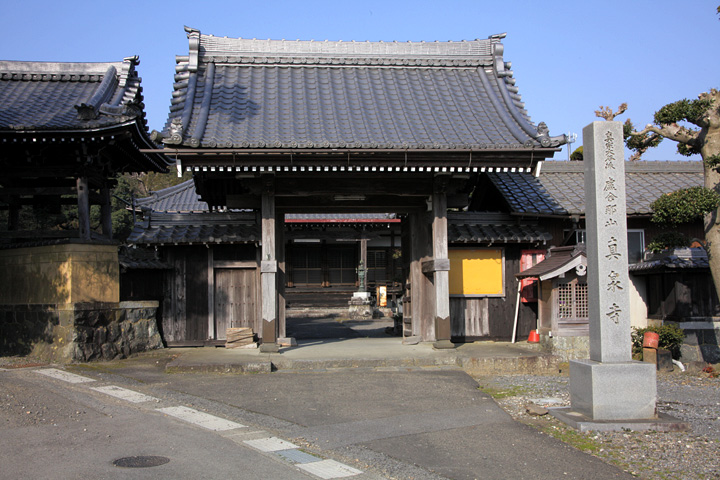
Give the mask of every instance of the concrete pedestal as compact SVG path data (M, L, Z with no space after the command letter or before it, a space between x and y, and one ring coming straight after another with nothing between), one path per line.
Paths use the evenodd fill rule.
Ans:
M633 361L617 363L603 363L590 360L575 360L570 362L570 387L571 409L593 420L606 421L650 419L657 418L656 406L657 394L655 365Z

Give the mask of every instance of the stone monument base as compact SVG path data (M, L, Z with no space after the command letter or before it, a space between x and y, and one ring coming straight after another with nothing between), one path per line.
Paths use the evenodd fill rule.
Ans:
M353 296L349 302L349 310L348 315L351 320L371 320L373 317L373 313L372 300L369 292L354 292Z
M570 391L571 409L593 420L632 420L657 418L656 404L657 396L656 373L655 365L634 361L614 363L605 363L588 360L572 360L570 364Z
M656 408L657 393L655 364L632 361L616 363L603 363L590 360L572 360L570 364L570 389L571 407L555 408L549 409L550 414L572 427L582 432L591 431L651 430L664 432L689 430L689 424L666 414L658 414Z

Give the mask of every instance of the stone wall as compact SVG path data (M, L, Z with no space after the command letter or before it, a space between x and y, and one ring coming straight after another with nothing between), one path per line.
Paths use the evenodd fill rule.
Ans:
M157 324L156 315L159 303L155 301L137 301L133 302L91 302L67 304L0 305L0 355L30 355L49 362L83 362L93 360L108 360L127 357L136 353L163 347Z

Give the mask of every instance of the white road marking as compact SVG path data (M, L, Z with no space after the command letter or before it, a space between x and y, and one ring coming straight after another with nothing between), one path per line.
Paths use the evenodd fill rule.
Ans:
M321 460L319 457L309 454L297 449L290 450L283 450L275 452L276 454L289 461L293 463L307 463L316 462Z
M252 440L247 440L242 442L254 448L263 452L273 452L283 450L297 449L299 447L291 443L276 437L265 438Z
M91 390L97 391L132 403L140 403L154 401L159 401L157 398L140 393L135 391L112 385L109 386L91 387Z
M170 407L155 409L160 412L213 431L219 431L230 430L238 428L245 428L245 425L243 425L202 412L182 406Z
M300 464L296 464L297 467L306 471L323 479L344 478L364 473L362 471L330 459L316 462Z
M37 373L53 378L64 381L70 383L76 384L81 383L94 382L95 380L91 378L78 375L61 370L53 368L49 368L47 369L35 370Z

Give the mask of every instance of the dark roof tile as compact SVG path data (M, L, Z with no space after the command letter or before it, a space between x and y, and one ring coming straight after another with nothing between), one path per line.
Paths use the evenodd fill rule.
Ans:
M189 56L179 58L173 106L164 133L166 144L211 148L338 148L387 149L522 148L553 147L565 141L565 136L552 138L532 124L515 91L512 73L502 59L503 48L498 37L467 42L296 42L219 38L187 28L191 40Z

